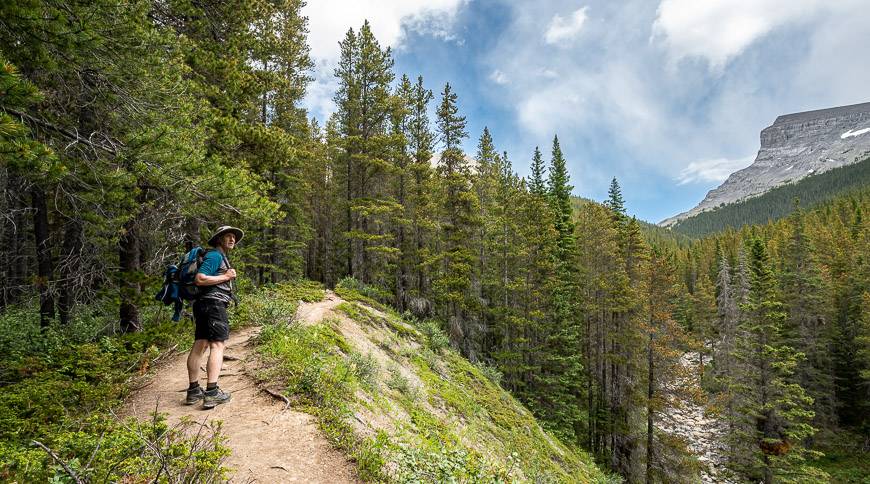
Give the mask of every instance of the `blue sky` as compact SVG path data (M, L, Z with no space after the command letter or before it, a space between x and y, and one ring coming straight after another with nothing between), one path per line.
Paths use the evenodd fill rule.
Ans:
M470 136L465 149L472 155L483 127L488 126L499 150L507 150L518 174L526 175L534 147L539 145L548 160L553 136L557 134L567 159L575 194L597 200L605 198L610 179L615 176L622 186L629 212L652 223L691 208L730 173L751 163L759 147L759 132L781 114L870 101L870 28L870 6L866 0L627 0L617 1L383 0L311 0L302 12L309 17L309 41L317 68L305 104L313 116L323 120L332 112L335 81L331 74L338 56L338 42L349 27L356 29L368 18L380 43L393 47L396 75L420 76L437 95L449 81L459 96L460 109L467 118Z

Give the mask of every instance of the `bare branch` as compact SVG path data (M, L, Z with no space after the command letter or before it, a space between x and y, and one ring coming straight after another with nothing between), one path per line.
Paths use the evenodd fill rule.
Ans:
M32 444L39 447L49 454L52 458L55 461L62 466L69 476L78 484L85 484L85 481L81 480L68 466L65 462L64 462L50 449L39 441L33 440Z

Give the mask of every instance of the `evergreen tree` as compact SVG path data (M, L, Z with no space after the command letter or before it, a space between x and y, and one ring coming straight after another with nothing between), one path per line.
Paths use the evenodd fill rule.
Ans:
M546 195L547 189L545 182L545 167L541 153L538 147L536 145L533 157L531 168L531 176L529 186L530 192L535 195L542 196Z
M546 340L541 374L540 409L545 419L552 423L560 434L577 442L585 437L586 432L582 416L584 396L581 338L581 320L578 313L579 305L579 292L577 272L577 256L571 200L571 188L566 163L559 144L558 137L554 136L548 186L548 196L556 234L555 252L553 256L555 261L555 274L552 280L551 321L545 333Z
M430 161L434 151L435 135L431 130L428 115L428 106L433 97L432 92L424 87L422 77L418 75L417 82L413 85L411 96L408 100L410 113L409 130L407 138L409 150L413 159L411 167L413 184L410 194L409 204L413 207L411 216L415 245L414 267L416 271L413 300L408 302L416 313L423 315L428 312L431 280L429 274L434 272L436 255L433 248L433 242L438 238L434 236L437 226L437 205L433 196L435 179Z
M467 137L465 117L458 114L457 96L447 83L443 91L437 113L438 136L443 148L439 162L438 170L444 192L442 210L442 248L439 254L441 265L433 285L433 290L448 324L448 331L452 344L471 360L476 361L479 355L480 330L478 317L479 305L472 292L473 272L477 264L475 251L469 246L468 241L473 239L479 225L479 202L472 188L468 163L460 147L461 141Z
M392 278L396 255L388 229L394 218L401 215L402 208L389 193L391 173L390 154L395 148L396 140L387 132L388 122L394 106L390 85L394 77L392 70L393 62L390 48L382 49L372 32L367 20L356 35L350 28L341 44L341 58L335 73L340 85L334 98L338 108L338 124L344 151L342 172L346 186L346 235L349 239L346 258L348 274L368 283L381 283Z
M616 178L614 177L612 180L608 190L608 199L606 204L614 213L615 217L621 220L625 219L626 215L626 210L624 205L624 201L621 190Z
M816 422L823 423L830 423L834 413L832 370L829 344L831 335L827 325L828 316L824 307L825 291L817 266L813 258L813 250L805 233L803 213L798 206L789 219L792 230L783 258L783 267L781 279L783 298L788 314L784 329L787 343L805 355L805 359L800 362L796 372L797 380L813 399Z

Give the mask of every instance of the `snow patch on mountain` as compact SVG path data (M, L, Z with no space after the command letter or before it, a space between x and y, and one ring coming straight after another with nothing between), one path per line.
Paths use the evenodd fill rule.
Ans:
M866 133L870 132L870 128L866 128L855 131L850 130L840 135L841 139L845 139L849 137L859 136Z

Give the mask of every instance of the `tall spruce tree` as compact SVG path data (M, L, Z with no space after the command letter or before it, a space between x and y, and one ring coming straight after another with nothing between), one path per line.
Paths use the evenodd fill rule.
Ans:
M568 170L557 136L554 136L548 184L548 197L556 234L555 256L555 273L552 280L551 319L549 327L545 331L546 344L541 374L540 409L545 419L551 423L558 433L575 442L580 442L585 437L586 431L582 416L584 405L581 336L581 321L579 313L579 291L576 267L577 261L576 241L574 231L573 212Z
M828 324L830 318L825 306L826 292L813 256L813 250L805 230L803 213L798 206L789 219L792 231L782 258L782 268L781 283L783 299L788 315L784 325L784 337L788 344L805 355L805 359L801 360L796 371L797 379L800 384L814 400L815 422L829 425L834 417L835 405L833 401L834 391L833 373L830 344L832 336Z
M479 358L481 331L479 324L479 302L474 296L472 285L477 255L467 242L473 239L480 223L478 199L472 187L469 166L460 144L467 136L465 116L460 116L457 103L458 97L447 83L444 88L437 111L438 138L443 148L439 162L438 171L444 193L442 206L440 267L433 285L433 290L448 324L448 331L451 343L473 362Z
M531 175L529 185L529 189L532 194L539 196L543 196L546 194L547 190L545 179L545 166L540 149L536 146L534 151L531 168Z

